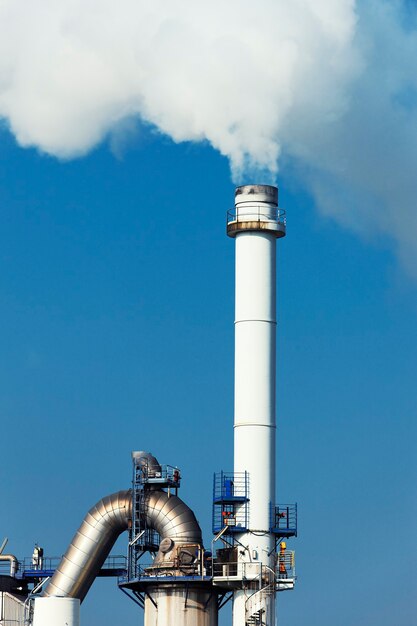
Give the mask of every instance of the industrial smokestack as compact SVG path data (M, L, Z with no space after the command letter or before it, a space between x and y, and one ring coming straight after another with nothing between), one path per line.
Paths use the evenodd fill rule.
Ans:
M265 185L248 185L236 188L234 211L229 211L227 234L235 239L236 257L235 333L234 469L235 477L244 473L249 477L249 494L250 504L247 516L247 531L237 535L239 543L238 558L242 564L254 563L259 564L261 571L274 570L275 538L271 530L271 505L275 503L275 441L276 419L275 413L276 343L276 239L285 236L286 231L284 213L278 209L278 191L276 187ZM248 615L247 596L243 588L234 592L233 607L233 626L240 626L248 622L253 614ZM260 595L253 613L261 611L265 625L270 626L275 623L275 585L273 592Z

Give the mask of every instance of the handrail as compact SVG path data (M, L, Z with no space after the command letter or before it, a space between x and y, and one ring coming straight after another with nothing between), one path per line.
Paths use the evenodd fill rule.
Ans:
M261 563L253 562L242 562L236 561L222 562L216 559L213 563L213 578L235 578L237 577L243 580L247 580L254 581L260 578L262 565Z
M189 565L183 564L166 564L164 568L162 563L156 566L154 562L151 563L137 564L135 580L139 580L143 581L150 580L154 581L154 579L161 580L166 580L167 578L182 579L187 576L197 579L210 579L211 577L204 568L202 572L201 561L197 561ZM119 577L119 583L127 582L131 582L126 575Z
M136 465L135 467L138 482L145 484L146 483L163 483L167 482L179 488L181 480L181 473L178 467L167 464L161 465L157 468L148 469L148 465L145 461L142 465Z
M298 519L297 503L293 504L271 504L271 510L270 525L273 532L279 535L281 531L285 531L282 536L297 536L297 517Z
M227 211L227 224L234 222L247 221L250 219L256 221L268 221L275 222L279 224L286 225L286 211L281 208L262 205L260 204L251 203L243 207L236 207Z
M18 564L17 577L21 577L28 573L34 574L39 572L41 578L47 573L55 571L63 556L53 556L51 557L42 557L42 561L41 566L33 564L32 557L26 557L17 561ZM100 571L113 570L127 570L127 557L123 555L110 555L105 561ZM9 564L5 561L0 561L0 574L6 573L6 568L9 572Z
M246 622L259 611L263 610L263 611L267 610L267 604L262 602L269 596L275 593L275 588L276 576L274 570L268 566L262 564L261 569L261 583L265 573L266 583L260 589L256 591L247 598L245 604Z
M214 561L212 567L213 577L228 578L232 579L237 577L246 580L254 581L263 576L265 572L268 572L268 576L272 574L275 580L279 580L283 578L295 578L295 551L291 550L285 550L285 552L281 552L277 554L276 559L275 572L274 569L261 563L252 562L248 563L235 561L223 562L219 560Z
M213 515L212 519L213 533L216 534L226 525L228 528L227 533L242 532L247 528L248 520L249 484L249 477L248 472L228 472L223 471L214 474L213 489ZM236 506L239 502L240 506Z

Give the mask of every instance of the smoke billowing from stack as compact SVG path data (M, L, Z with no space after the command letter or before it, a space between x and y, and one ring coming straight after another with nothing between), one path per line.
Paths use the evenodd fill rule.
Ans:
M283 130L295 108L311 116L332 115L343 107L343 89L352 72L352 63L346 63L354 32L355 18L350 0L329 4L299 0L289 9L285 1L262 0L256 4L239 0L188 3L181 0L149 2L126 0L117 3L89 0L82 3L41 0L32 6L20 0L0 8L1 41L0 46L0 116L5 117L21 145L34 145L49 153L62 157L76 156L87 151L131 117L136 117L151 124L177 141L208 141L231 161L236 176L249 165L276 172ZM331 52L332 64L325 62Z
M417 158L417 140L414 130L417 123L417 70L408 60L417 57L417 9L409 2L337 0L330 3L323 0L260 0L255 4L246 0L202 2L125 0L37 1L16 0L0 4L0 115L22 146L32 146L63 159L80 156L107 138L117 154L132 141L139 141L144 125L171 137L175 141L207 141L229 159L234 179L239 183L253 174L263 182L274 182L279 163L291 163L291 171L314 197L318 208L352 229L374 235L376 231L395 241L401 259L415 276L417 220L414 208L417 186L413 165Z

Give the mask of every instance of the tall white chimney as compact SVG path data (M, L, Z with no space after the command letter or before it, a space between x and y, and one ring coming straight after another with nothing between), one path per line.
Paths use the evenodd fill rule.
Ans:
M227 231L229 236L235 238L236 261L235 338L234 463L235 476L247 471L249 486L249 503L247 516L247 531L236 535L238 550L238 558L241 563L253 564L253 569L263 564L262 571L269 572L268 568L275 569L275 538L271 530L271 506L275 504L276 438L275 402L276 398L276 239L285 236L285 221L282 213L278 209L278 191L276 187L265 185L246 185L236 189L234 211L229 212ZM265 593L257 597L257 606L253 608L253 613L262 614L267 626L275 625L275 592ZM247 594L243 588L234 592L233 605L233 626L243 626L248 620Z

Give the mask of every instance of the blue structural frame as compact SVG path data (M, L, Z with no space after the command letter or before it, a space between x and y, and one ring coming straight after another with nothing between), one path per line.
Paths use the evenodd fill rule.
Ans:
M297 503L293 504L285 504L271 505L270 514L270 531L278 537L286 538L294 536L297 537Z
M24 581L31 582L41 579L53 576L61 560L61 557L44 557L42 567L35 567L32 563L32 559L28 557L18 562L18 570L14 578ZM99 577L117 577L126 576L127 570L127 557L120 555L110 555L106 560L98 574ZM4 562L4 567L0 567L0 575L7 575L10 567L8 562Z
M243 532L247 530L248 524L249 488L249 479L247 471L238 473L221 471L220 473L215 473L213 483L213 516L212 525L213 533L216 534L226 527L225 534L230 534Z
M232 534L244 532L248 529L249 495L249 477L248 472L235 473L222 471L214 474L213 487L213 513L212 526L213 534L217 534L226 527L225 534L234 535ZM270 532L280 538L297 537L297 504L270 504Z
M147 494L149 486L157 485L161 488L170 488L177 494L181 482L180 469L169 465L161 465L157 471L154 467L149 467L140 459L133 458L132 500L132 524L129 530L129 543L128 558L127 581L134 581L139 579L141 570L139 562L145 552L154 553L158 552L160 539L158 533L153 529L147 526L145 511L147 504Z

